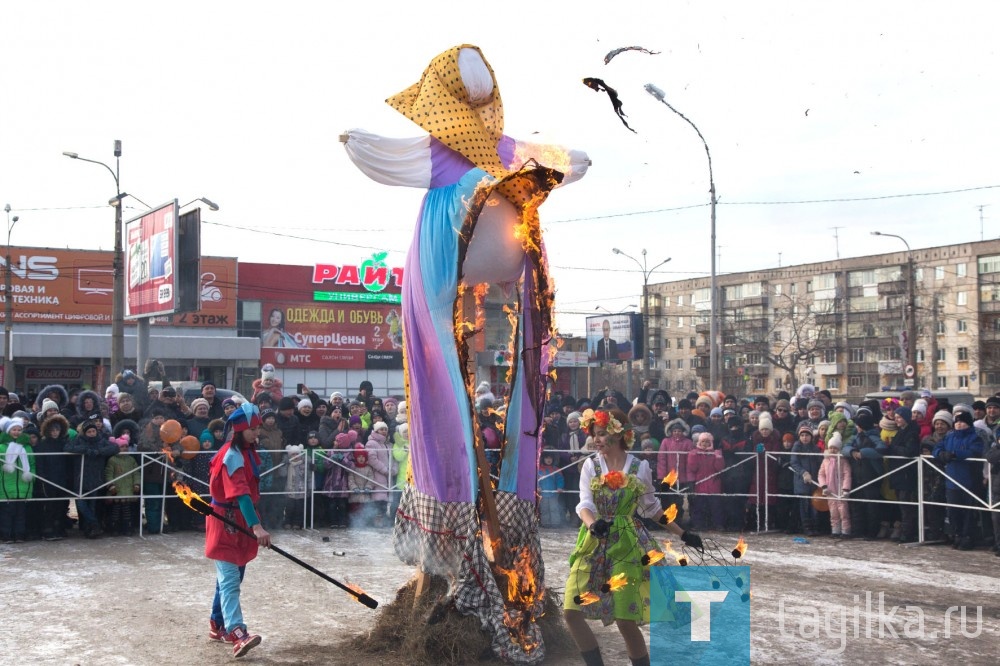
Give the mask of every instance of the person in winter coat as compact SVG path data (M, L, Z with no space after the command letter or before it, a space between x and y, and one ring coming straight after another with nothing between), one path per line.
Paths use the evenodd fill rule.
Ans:
M385 516L387 508L388 495L384 489L391 486L390 479L392 475L392 460L391 451L386 440L388 428L384 421L374 425L365 445L368 452L368 464L373 472L373 477L376 487L370 498L371 507L374 511L373 524L377 527L385 526Z
M691 511L691 529L715 529L721 527L724 521L722 498L718 496L722 491L722 481L718 473L725 467L722 449L714 449L713 436L707 431L699 434L696 446L688 452L686 465L692 491L689 500Z
M750 470L749 502L751 519L763 527L766 519L767 528L772 528L776 525L777 515L773 507L778 503L779 486L778 475L781 466L790 462L789 457L773 455L782 451L782 437L773 427L770 415L766 412L758 416L758 428L752 431L749 437L749 450L756 452L756 469Z
M562 474L555 465L555 453L544 451L541 457L541 463L538 468L538 488L540 495L540 522L542 527L561 527L563 523L563 516L559 494L565 489L565 480Z
M124 370L116 381L120 393L128 393L132 396L135 406L139 412L144 412L150 405L149 389L147 383L132 370Z
M841 456L842 444L842 438L839 432L834 432L827 441L823 459L818 476L818 481L828 499L831 527L831 536L835 538L842 537L851 538L851 522L848 504L845 500L851 489L851 469L849 461Z
M328 450L324 464L326 471L323 490L327 498L327 519L331 528L346 528L348 524L348 508L349 480L353 466L353 452L357 434L352 431L338 433L335 437L334 444Z
M880 430L876 416L868 407L861 407L854 417L856 435L848 440L842 452L845 457L849 458L852 470L852 497L869 501L850 502L852 529L855 536L862 537L869 540L877 538L880 531L882 510L878 501L882 499L879 484L873 481L883 474L883 459L884 444L880 436Z
M113 427L123 420L130 420L138 423L143 417L143 413L138 407L133 396L126 392L120 392L118 396L118 411L110 417L110 421Z
M79 490L81 496L76 502L81 528L87 538L97 538L103 534L98 517L94 495L100 494L100 490L105 484L104 472L107 459L119 453L119 447L109 442L97 420L86 420L81 423L78 429L78 435L67 443L64 450L68 453L78 454L74 461L74 490Z
M805 422L798 428L798 440L793 447L790 465L795 474L794 481L794 493L800 496L799 505L801 525L807 536L817 536L818 532L816 528L817 516L811 500L821 462L820 451L814 441L812 426L809 422Z
M990 474L991 494L990 501L994 504L1000 501L1000 442L994 441L986 451L984 456L986 459ZM992 514L992 522L994 538L995 543L992 549L994 554L1000 558L1000 511L994 511Z
M933 452L933 457L945 466L947 504L958 505L963 508L948 506L948 519L954 531L955 542L954 547L963 550L973 550L976 533L976 513L970 507L974 505L981 483L982 464L967 459L983 457L983 442L973 426L973 416L967 412L961 411L954 414L954 430L946 435L943 441L936 446ZM902 408L896 411L897 417Z
M23 435L24 423L20 418L9 418L4 425L4 431L0 436L0 460L3 464L0 468L0 538L5 543L19 543L25 541L27 529L27 500L33 497L34 480L36 468L33 449L27 435Z
M356 444L354 448L353 463L353 468L348 480L350 494L348 499L351 526L367 526L371 524L372 516L372 511L369 507L372 495L377 489L374 479L374 471L368 464L368 451L362 444Z
M37 416L36 420L39 424L51 414L46 413L50 407L43 404L47 401L54 403L57 413L69 405L69 394L63 386L56 384L45 386L37 395L34 402L34 410Z
M747 496L753 474L752 461L746 454L752 451L744 434L741 420L733 415L726 424L725 433L720 443L726 468L722 475L723 492L727 495L722 500L723 505L724 529L730 531L742 531L746 521Z
M71 419L71 425L75 427L92 417L92 416L102 414L104 406L104 400L94 391L85 390L80 393L77 402L75 417Z
M945 467L933 457L934 448L944 440L945 436L952 430L954 418L951 412L942 410L932 416L933 433L921 440L921 456L924 461L922 498L925 502L945 504L946 500L945 482L942 473ZM936 541L950 538L945 533L945 507L932 504L924 504L925 537L926 541Z
M138 505L141 488L139 467L135 457L128 452L130 436L127 431L119 437L110 437L109 442L118 446L120 454L109 457L105 470L105 480L108 485L107 494L114 496L108 500L107 524L110 531L120 536L133 536L134 530L133 517L136 513L131 505Z
M295 403L291 397L284 397L279 401L276 413L276 424L283 436L284 446L303 444L301 427L300 422L296 414Z
M283 394L283 385L280 379L275 378L275 367L268 363L261 367L261 377L253 381L252 386L251 402L256 402L259 395L266 393L270 394L275 402L281 401Z
M69 441L71 433L68 420L57 412L43 421L40 430L41 438L37 447L35 447L36 473L35 497L46 498L41 504L41 521L42 539L50 541L66 538L67 516L69 505L69 491L72 487L72 463L70 457L64 455L65 447Z
M308 433L313 432L318 432L320 428L321 422L320 416L315 412L313 402L307 398L302 398L296 407L298 421L299 423L300 441L306 443Z
M917 540L917 518L918 512L916 504L917 498L917 471L915 465L908 464L908 460L920 457L920 425L913 420L911 408L903 406L895 408L894 417L897 429L888 447L889 455L908 459L906 460L890 460L890 469L895 470L889 478L891 487L895 490L897 499L900 503L901 526L898 535L894 532L891 537L901 542L913 542Z
M405 421L397 424L395 433L392 437L392 455L394 466L396 470L393 491L390 500L389 516L390 522L394 520L399 506L403 489L406 487L408 476L410 472L409 465L410 446L409 435L409 423Z
M689 427L683 419L677 418L668 422L666 428L668 436L661 442L657 459L655 483L663 493L662 502L665 511L675 505L678 511L676 521L679 525L684 515L684 494L689 491L691 478L687 468L688 453L695 447L689 436ZM677 480L672 486L663 481L673 471L677 471Z
M284 529L302 529L305 518L305 503L312 475L307 473L306 457L304 445L287 445L285 449L287 462L287 471L285 489L285 516Z

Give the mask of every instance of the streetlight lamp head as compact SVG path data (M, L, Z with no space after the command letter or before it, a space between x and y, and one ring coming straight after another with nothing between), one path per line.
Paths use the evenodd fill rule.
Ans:
M618 248L612 248L612 252L615 254L620 254L623 252Z
M644 87L647 92L652 96L658 100L662 102L665 100L665 95L664 91L659 88L651 83L647 83Z
M199 200L203 202L208 206L210 210L214 212L220 210L219 205L208 199L203 197L202 196Z
M79 157L78 153L74 152L67 151L63 151L62 153L63 155L73 159L77 159Z
M883 234L879 231L871 231L870 234L873 235L879 236Z
M11 211L11 207L9 203L8 203L6 204L5 205L4 210L7 214L8 213Z
M19 221L19 216L15 215L12 219L12 223L15 223Z

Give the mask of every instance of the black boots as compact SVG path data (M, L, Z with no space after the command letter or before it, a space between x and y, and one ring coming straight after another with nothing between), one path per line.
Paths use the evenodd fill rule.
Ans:
M604 666L599 647L595 647L595 648L586 652L581 652L581 656L586 666Z

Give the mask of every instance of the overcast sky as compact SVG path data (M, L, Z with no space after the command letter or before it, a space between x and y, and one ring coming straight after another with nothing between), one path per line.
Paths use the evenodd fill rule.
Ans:
M709 274L708 164L696 132L642 89L650 81L665 91L669 101L698 125L711 148L719 197L718 226L720 272L786 265L837 258L836 226L841 257L901 250L899 241L870 237L871 229L903 235L914 248L979 240L981 204L986 238L1000 237L1000 134L997 130L999 4L988 2L601 2L552 3L511 1L500 3L169 2L40 2L2 3L0 199L21 217L10 238L13 245L112 249L114 179L101 167L64 158L63 150L113 165L112 140L122 139L121 187L151 205L209 197L222 207L217 213L204 211L203 252L251 261L300 264L361 262L375 247L390 250L389 263L402 266L423 192L375 184L349 163L337 135L356 126L387 136L418 136L422 131L384 103L385 98L416 82L432 56L458 43L478 44L497 73L509 135L551 141L588 152L594 164L586 178L555 193L541 210L556 286L560 328L582 335L583 315L600 305L616 312L638 302L642 279L634 264L610 250L615 246L636 257L647 247L651 264L674 258L650 280L656 282ZM635 135L620 124L607 98L582 85L582 77L599 77L618 90ZM623 46L641 46L661 53L624 52L605 66L604 54ZM952 191L967 192L858 201L841 200ZM130 200L126 219L146 210ZM840 201L797 205L747 202Z

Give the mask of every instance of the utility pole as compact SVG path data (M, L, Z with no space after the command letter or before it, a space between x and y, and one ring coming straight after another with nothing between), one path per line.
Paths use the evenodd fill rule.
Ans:
M935 294L932 301L931 310L930 352L930 357L928 361L929 367L929 388L933 391L937 386L937 360L938 350L937 337L939 318L939 296Z
M984 205L979 205L978 207L979 213L981 238L980 239L982 242L984 239L984 219L983 210L988 204Z
M5 337L3 367L4 374L3 385L8 391L13 391L15 387L15 373L12 354L13 311L11 258L10 253L10 242L12 229L19 220L19 216L10 217L11 208L9 202L4 209L7 215L7 241L5 259L5 281L4 285L5 315L4 323Z
M840 258L839 249L839 235L838 230L843 227L839 226L830 227L834 233L836 253L836 257L839 261Z
M902 236L873 230L870 235L893 237L903 242L907 251L907 282L908 300L904 322L904 329L907 335L906 356L904 360L904 365L911 364L915 365L916 359L916 339L917 335L915 293L915 263L911 249L907 241ZM917 377L913 384L917 386Z

